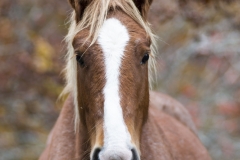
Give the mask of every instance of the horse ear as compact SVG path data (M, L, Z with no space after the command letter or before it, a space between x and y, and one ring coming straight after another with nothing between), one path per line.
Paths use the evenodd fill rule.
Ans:
M75 9L75 0L68 0L68 1L72 7L73 8Z
M76 14L76 21L79 22L82 18L85 8L90 4L92 0L68 0L73 9L75 10Z
M136 6L139 10L139 11L141 14L144 20L148 19L147 18L147 14L151 4L153 0L133 0Z

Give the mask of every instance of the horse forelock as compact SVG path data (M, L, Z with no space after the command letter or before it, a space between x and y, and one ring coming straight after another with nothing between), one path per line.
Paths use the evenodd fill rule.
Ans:
M73 40L76 34L84 29L89 29L89 34L87 38L88 42L90 39L90 46L94 44L98 38L99 32L103 24L107 17L109 10L113 11L117 9L120 9L134 20L145 30L146 34L150 37L151 43L151 50L149 62L149 77L150 89L153 82L153 78L155 74L155 58L157 49L156 44L156 37L151 30L148 22L144 21L144 20L139 11L132 0L121 0L117 1L111 0L97 0L99 1L94 1L85 9L84 14L81 20L77 24L76 19L77 14L73 11L69 21L70 25L67 36L66 35L65 40L67 45L67 49L66 60L67 63L64 70L65 73L66 85L63 91L60 96L65 95L72 92L74 97L75 117L75 131L77 131L77 127L79 124L80 119L79 114L79 109L77 97L78 96L77 85L77 62L76 62L74 49L72 45Z

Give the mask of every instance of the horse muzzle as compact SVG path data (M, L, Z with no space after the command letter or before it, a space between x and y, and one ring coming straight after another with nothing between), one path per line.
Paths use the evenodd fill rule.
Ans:
M136 149L117 148L117 150L114 146L114 148L105 149L95 148L92 156L91 160L140 160L139 155L136 150Z

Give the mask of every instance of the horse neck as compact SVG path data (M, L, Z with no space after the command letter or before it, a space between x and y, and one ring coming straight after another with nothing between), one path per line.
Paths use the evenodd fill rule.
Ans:
M75 132L76 136L75 140L76 146L76 157L79 157L81 159L86 159L87 156L88 158L91 150L90 145L90 141L89 141L90 139L89 134L87 132L86 126L85 128L84 125L80 124L82 123L80 122L78 131Z
M70 94L66 100L64 104L60 115L54 128L52 132L52 138L55 143L61 148L60 150L61 152L65 152L66 147L65 149L64 147L68 146L68 149L71 150L71 155L68 156L71 157L73 156L78 158L75 159L86 159L86 157L89 157L90 151L89 136L87 132L86 127L80 123L77 130L75 132L74 127L74 114L75 116L74 109L74 103L73 96ZM58 144L61 142L58 140L61 140L62 145ZM68 145L71 144L71 146Z

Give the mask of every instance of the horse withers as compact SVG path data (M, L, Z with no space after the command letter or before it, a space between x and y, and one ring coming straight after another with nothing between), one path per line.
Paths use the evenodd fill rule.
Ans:
M196 134L196 130L189 114L182 105L166 95L154 92L149 92L149 78L154 69L155 45L155 38L150 29L146 19L147 12L152 1L147 0L69 0L74 10L70 21L71 23L66 40L68 47L66 71L66 76L67 84L63 93L69 95L57 121L49 136L46 148L39 159L44 160L141 160L209 160L210 158L206 150L199 140Z

